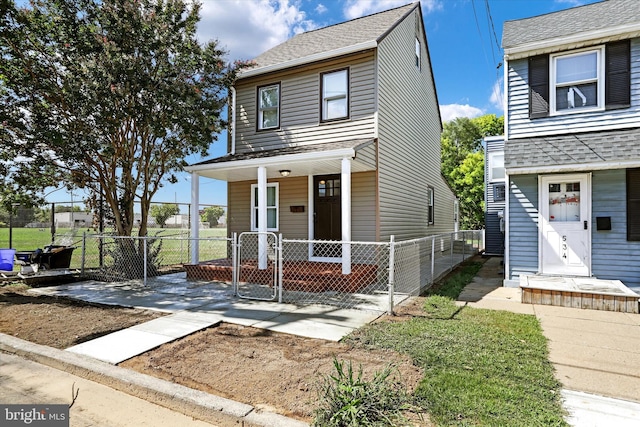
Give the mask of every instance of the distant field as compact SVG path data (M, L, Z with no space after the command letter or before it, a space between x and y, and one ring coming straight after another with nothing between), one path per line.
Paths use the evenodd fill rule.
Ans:
M83 234L86 233L87 237L86 249L84 253L85 267L93 267L99 265L99 240L95 238L93 232L89 232L85 229L70 229L58 228L54 241L55 245L76 246L71 261L71 268L80 268L82 264L82 256ZM162 265L182 264L190 262L190 249L192 242L188 240L188 230L180 229L165 229L155 228L149 230L148 236L158 236L163 237L160 255ZM18 251L33 251L38 248L42 249L51 243L51 236L50 229L26 228L12 228L12 247ZM200 261L226 257L227 247L227 242L217 240L211 241L201 240L200 245ZM217 238L226 238L226 228L200 229L200 239ZM7 248L9 244L9 228L0 228L0 248ZM113 239L103 241L103 253L107 253L114 246ZM108 256L104 259L108 264ZM20 267L14 267L15 270Z

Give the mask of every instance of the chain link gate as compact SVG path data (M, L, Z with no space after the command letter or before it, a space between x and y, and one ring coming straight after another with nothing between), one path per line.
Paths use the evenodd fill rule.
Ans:
M255 300L271 301L276 299L278 287L278 239L274 233L266 232L242 232L238 238L235 270L236 274L235 280L237 297Z

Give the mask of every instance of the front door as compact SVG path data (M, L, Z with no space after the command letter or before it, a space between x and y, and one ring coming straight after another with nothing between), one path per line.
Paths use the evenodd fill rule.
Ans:
M590 256L591 252L590 239L590 197L591 191L589 174L573 174L569 175L557 175L541 176L540 185L540 252L540 271L544 274L552 274L582 276L590 276Z
M321 176L314 176L314 240L329 240L340 241L342 237L341 228L341 186L340 175L323 175ZM337 258L341 257L341 244L336 244L314 243L313 257L330 258Z

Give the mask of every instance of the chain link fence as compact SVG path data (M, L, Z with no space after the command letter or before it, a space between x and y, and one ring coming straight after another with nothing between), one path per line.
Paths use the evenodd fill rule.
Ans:
M409 296L418 295L459 264L483 250L483 230L450 233L397 242L392 238L389 242L346 242L285 239L273 233L241 233L230 238L216 237L193 239L186 233L140 238L85 234L82 245L81 272L85 277L103 281L121 281L141 278L145 286L150 277L172 273L180 273L162 280L201 282L208 286L233 286L235 296L242 298L302 304L323 304L346 308L392 312L395 305ZM193 245L198 245L198 260L192 259Z
M132 237L85 233L82 240L79 271L83 277L106 282L114 282L135 279L142 279L146 284L147 278L172 273L184 272L186 267L198 263L191 260L192 249L193 245L198 245L200 256L210 260L221 259L226 259L231 247L231 239L224 237L215 237L192 239L189 232L174 232L166 234L144 237ZM206 274L202 274L201 280L207 280ZM183 276L177 276L175 280L183 280Z

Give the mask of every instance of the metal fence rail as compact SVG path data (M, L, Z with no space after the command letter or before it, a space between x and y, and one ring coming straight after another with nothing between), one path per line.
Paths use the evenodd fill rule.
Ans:
M201 281L211 286L220 283L232 284L235 295L240 297L303 304L326 304L340 307L392 312L396 304L411 295L418 295L458 264L483 250L483 230L470 230L436 235L398 242L392 237L389 242L352 242L285 239L272 233L244 233L230 237L216 237L193 239L186 234L146 237L123 237L108 235L85 234L82 243L81 272L86 277L103 281L142 280L146 287L149 277L179 272L172 281ZM191 259L193 245L198 245L199 260Z

